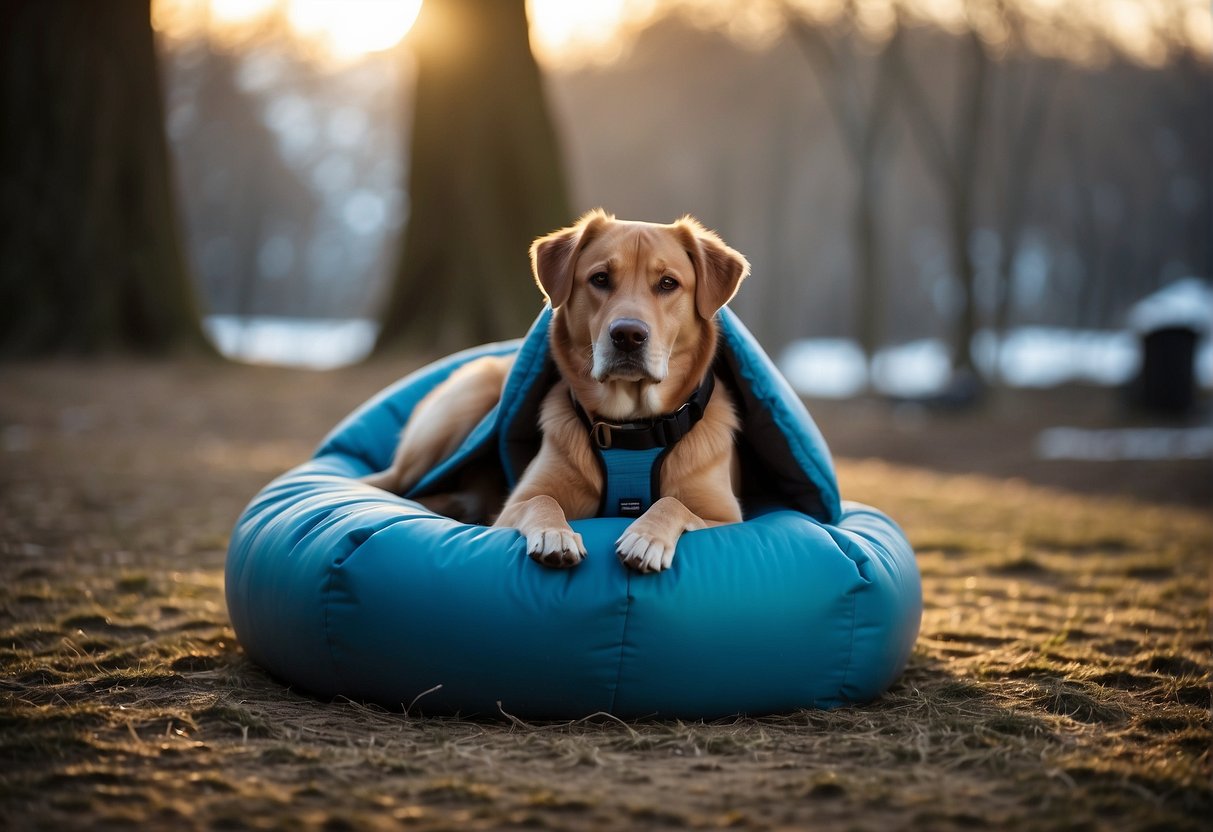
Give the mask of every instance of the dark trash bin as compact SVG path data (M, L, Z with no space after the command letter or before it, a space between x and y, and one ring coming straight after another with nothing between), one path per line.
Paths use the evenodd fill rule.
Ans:
M1169 326L1141 333L1141 353L1142 357L1138 389L1139 404L1149 410L1168 413L1182 413L1192 409L1196 399L1195 356L1201 333L1194 328L1183 326Z
M1128 323L1138 336L1141 354L1140 369L1129 389L1135 405L1156 413L1181 415L1193 409L1199 397L1199 387L1196 375L1198 350L1202 339L1208 335L1213 317L1213 289L1207 281L1197 278L1187 278L1174 282L1139 301L1130 311Z

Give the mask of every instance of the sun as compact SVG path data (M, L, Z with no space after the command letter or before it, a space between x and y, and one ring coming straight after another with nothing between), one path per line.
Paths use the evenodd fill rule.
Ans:
M618 54L620 28L633 6L642 5L622 0L528 0L532 48L540 60L546 63L579 62L594 60L608 60Z
M288 0L286 7L286 18L294 31L303 38L314 39L338 59L354 59L366 54L392 48L407 34L418 16L422 0L363 0L340 2L336 0Z
M220 41L235 42L276 16L285 21L293 36L306 45L319 57L338 63L353 61L372 53L389 49L397 45L412 27L418 15L422 0L152 0L152 23L156 30L170 37L188 37L202 30Z
M172 39L184 39L205 31L210 38L233 46L275 19L284 22L291 35L321 62L347 64L369 54L393 48L402 41L418 17L423 0L152 0L152 23L157 32ZM527 0L531 44L537 58L545 64L573 64L607 61L620 54L623 27L629 22L641 19L655 8L658 0Z

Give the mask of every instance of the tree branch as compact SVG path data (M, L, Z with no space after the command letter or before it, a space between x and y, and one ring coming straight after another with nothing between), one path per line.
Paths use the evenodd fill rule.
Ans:
M890 59L896 70L904 95L904 105L908 120L930 165L941 179L950 182L953 177L953 161L939 120L935 116L925 91L904 49L900 47L890 54Z

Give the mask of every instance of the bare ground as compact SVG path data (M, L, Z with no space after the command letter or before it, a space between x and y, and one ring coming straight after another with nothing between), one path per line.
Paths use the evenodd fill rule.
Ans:
M844 496L880 505L902 523L918 550L927 602L922 634L906 675L885 697L865 707L712 723L587 721L559 724L418 719L347 701L321 702L288 690L247 662L233 636L223 604L222 573L227 536L244 503L271 477L306 457L328 426L404 369L380 363L326 375L201 363L49 363L0 367L0 825L6 829L375 829L888 828L1205 829L1211 815L1209 596L1213 527L1198 468L1187 464L1068 464L1049 471L1020 448L1041 424L1100 423L1112 410L1087 391L1011 396L970 415L907 414L874 402L813 407L837 452Z

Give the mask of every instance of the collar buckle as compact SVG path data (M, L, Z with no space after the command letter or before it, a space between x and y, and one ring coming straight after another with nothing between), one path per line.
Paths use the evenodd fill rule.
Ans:
M611 431L614 426L605 422L599 421L593 423L591 427L591 435L596 445L601 449L609 449L612 445L612 435Z

